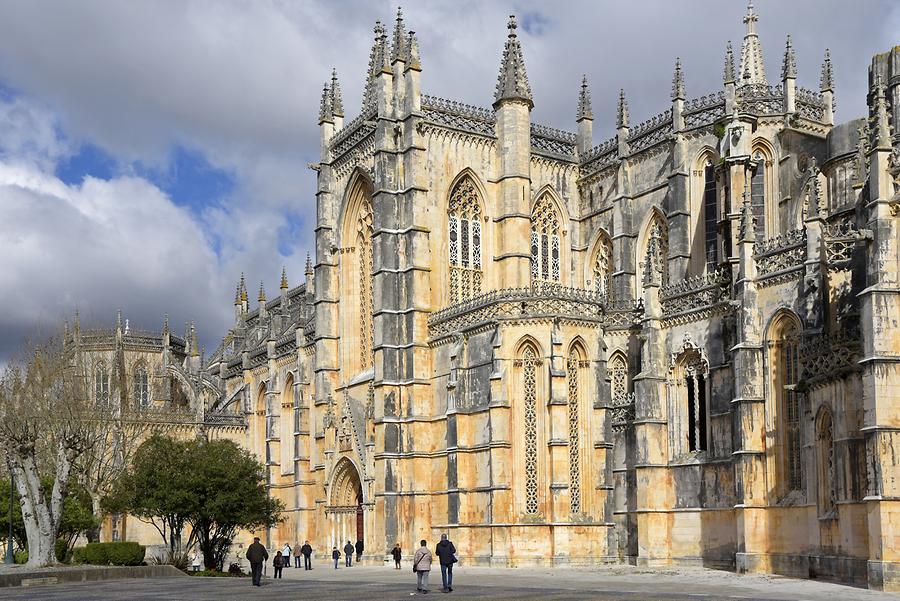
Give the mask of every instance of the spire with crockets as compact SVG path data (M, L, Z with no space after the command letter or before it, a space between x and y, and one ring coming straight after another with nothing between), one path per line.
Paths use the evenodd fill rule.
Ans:
M767 84L763 60L762 47L756 31L756 24L759 18L754 11L753 1L748 2L747 12L743 19L746 29L741 51L741 69L742 79L741 84Z
M789 79L796 79L797 75L796 58L790 34L787 38L782 67L782 80Z
M405 62L408 60L408 41L402 14L402 9L398 7L393 36L390 59L391 64L399 60Z
M532 108L533 104L531 91L527 76L522 50L516 33L517 25L515 16L511 15L508 22L508 36L504 50L495 93L495 107L505 100L520 100L525 102Z
M825 50L824 60L821 68L820 85L820 92L833 91L834 86L833 77L833 71L829 49Z
M672 86L672 100L683 100L685 97L685 89L684 78L680 58L676 58L675 70L674 72Z
M617 128L627 127L629 123L629 113L626 99L624 89L620 89L617 111L617 123L616 121Z
M730 84L735 82L735 70L734 55L731 40L727 42L723 77L725 84Z
M384 26L380 21L376 21L374 28L374 40L370 55L363 97L363 106L364 110L375 106L376 100L376 75L386 68L390 70L388 63L389 59L386 40L387 36Z
M584 75L581 83L576 116L576 121L580 121L584 119L593 119L592 109L591 95L586 75Z

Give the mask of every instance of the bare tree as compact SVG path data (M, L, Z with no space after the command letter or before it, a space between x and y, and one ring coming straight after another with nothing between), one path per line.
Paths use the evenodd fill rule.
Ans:
M67 349L59 337L31 345L25 359L11 361L0 378L0 442L21 499L21 509L28 541L29 558L28 565L34 568L55 563L55 547L64 501L71 478L77 473L79 462L95 450L100 441L110 437L119 416L119 410L110 402L95 402L89 393L84 372L76 354Z

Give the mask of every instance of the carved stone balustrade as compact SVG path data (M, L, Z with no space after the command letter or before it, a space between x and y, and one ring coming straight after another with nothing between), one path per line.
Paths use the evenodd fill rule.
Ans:
M799 228L785 233L756 243L754 247L754 256L756 263L758 276L762 280L771 279L779 276L793 274L794 271L802 270L806 255L806 234L805 229Z
M635 418L635 401L636 397L634 391L613 399L610 411L612 430L614 432L623 432Z
M728 304L731 279L730 269L720 269L714 272L689 278L665 286L661 289L660 294L663 316L667 320L678 319L682 321L690 321L707 316L709 311L719 305L724 307Z

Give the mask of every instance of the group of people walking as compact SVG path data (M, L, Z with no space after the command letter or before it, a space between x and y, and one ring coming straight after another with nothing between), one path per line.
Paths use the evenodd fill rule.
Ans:
M417 592L424 594L429 592L429 576L436 554L441 573L443 593L453 592L453 564L458 562L457 550L446 534L442 534L433 554L428 548L427 540L422 540L412 559L412 567L417 579ZM294 567L299 568L301 556L304 561L304 569L311 570L311 557L313 550L308 540L301 546L298 542L293 548L287 543L278 551L273 559L274 578L281 579L283 567L291 567L290 557L294 557ZM254 537L254 541L247 549L246 556L251 566L252 582L254 586L260 586L263 565L269 558L268 550L260 543L259 537ZM361 559L364 549L364 541L358 540L354 545L348 540L343 549L346 567L351 567L354 552L358 563ZM401 569L402 552L401 545L397 542L391 552L396 569ZM336 545L331 552L335 570L339 568L341 552Z

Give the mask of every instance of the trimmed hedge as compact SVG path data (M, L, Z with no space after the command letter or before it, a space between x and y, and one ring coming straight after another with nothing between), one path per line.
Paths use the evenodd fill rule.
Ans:
M146 548L135 542L109 542L107 543L89 543L83 547L76 548L74 552L74 560L78 563L94 565L105 565L134 566L143 564Z

